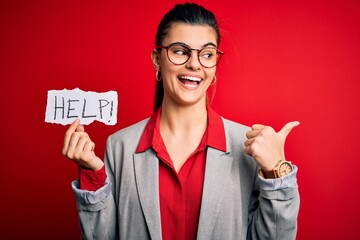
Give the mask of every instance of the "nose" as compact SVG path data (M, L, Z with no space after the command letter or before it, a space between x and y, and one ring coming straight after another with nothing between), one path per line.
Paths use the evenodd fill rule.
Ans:
M198 52L197 50L192 50L191 52L190 59L187 61L186 66L190 69L195 71L200 69L201 67L201 65L199 61Z

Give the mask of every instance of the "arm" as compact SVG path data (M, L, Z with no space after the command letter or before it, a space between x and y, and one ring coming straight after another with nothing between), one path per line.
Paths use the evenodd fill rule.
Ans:
M80 188L78 179L71 184L75 195L78 209L82 238L85 239L117 239L116 228L117 224L116 217L117 212L111 188L111 183L109 179L113 178L110 172L103 186L95 191L89 191L81 189ZM80 166L95 171L101 169L104 165L101 159L96 156L94 152L94 145L87 134L84 130L83 126L79 125L79 121L77 119L69 128L65 135L63 151L63 154ZM105 161L111 159L109 148L109 145L107 148L107 153L105 156Z
M253 193L249 209L249 220L248 239L296 239L297 221L300 201L296 179L297 168L295 165L293 171L289 174L283 177L275 179L264 179L260 174L256 174L254 185L255 189ZM245 152L252 156L262 170L271 171L276 165L279 160L285 160L284 148L285 140L287 136L293 128L299 124L298 122L292 122L287 124L277 133L270 127L257 124L252 126L252 130L247 133L248 140L245 143Z
M111 184L108 177L103 187L95 191L91 191L83 190L79 189L78 181L73 181L72 186L76 199L79 216L80 223L81 233L83 239L103 239L108 240L113 239L117 239L116 229L117 225L116 216L117 211L114 200L111 190Z
M284 177L276 179L265 179L259 176L256 176L255 185L259 188L255 190L250 203L249 226L247 239L251 240L264 239L282 239L287 240L296 239L297 225L297 218L299 209L300 201L297 183L296 180L297 167L294 165L294 170L288 175Z

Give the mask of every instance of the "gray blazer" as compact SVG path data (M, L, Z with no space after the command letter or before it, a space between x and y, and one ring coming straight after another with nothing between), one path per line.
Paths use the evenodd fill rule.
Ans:
M300 200L296 180L297 167L292 173L281 179L263 179L258 176L258 167L256 161L245 154L243 144L246 138L245 133L250 129L240 124L223 119L226 135L227 151L223 152L209 147L207 149L206 166L200 215L198 228L197 239L284 239L288 240L296 238L297 219ZM159 198L158 175L159 161L155 153L151 148L141 153L135 153L140 139L148 120L147 119L115 133L108 138L105 156L106 171L108 176L104 187L94 192L78 189L78 181L74 181L72 185L76 197L82 236L85 239L162 239Z

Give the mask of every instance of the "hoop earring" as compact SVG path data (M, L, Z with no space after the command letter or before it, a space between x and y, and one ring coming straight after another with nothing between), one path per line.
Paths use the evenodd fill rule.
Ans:
M158 70L156 72L156 81L159 82L162 80L161 72Z
M216 75L215 75L213 80L210 85L215 85L217 81L217 79Z

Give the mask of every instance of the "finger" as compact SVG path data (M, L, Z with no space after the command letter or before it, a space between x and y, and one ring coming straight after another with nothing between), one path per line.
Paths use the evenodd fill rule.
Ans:
M255 130L260 130L266 127L265 125L259 124L254 124L253 126L252 124L252 129Z
M84 151L83 154L84 154L82 161L82 165L95 171L101 169L103 165L104 165L102 160L96 156L95 151L94 153L95 146L95 142L94 144L91 140L87 141L84 147ZM83 159L85 158L86 156L86 159Z
M251 130L253 131L248 131L246 134L246 136L248 139L253 138L257 136L260 130Z
M92 141L87 141L84 147L84 152L89 153L94 151L95 145Z
M67 144L67 146L64 146L63 153L63 155L69 158L73 158L73 155L75 151L75 148L79 139L80 135L78 134L72 133L69 140Z
M244 148L244 152L249 155L251 156L250 149L250 147L248 146Z
M67 153L68 146L72 135L76 130L78 127L80 123L80 119L76 119L70 126L66 132L64 138L63 154L65 154L66 151Z
M253 151L252 146L248 146L244 148L244 152L250 156L252 157L256 157L254 155L254 149Z
M77 142L76 143L76 151L81 152L85 151L84 150L84 148L87 143L88 142L90 141L91 142L90 138L87 135L83 134L85 135L80 135L80 136Z
M254 142L255 138L251 138L247 140L244 142L244 144L247 148L249 146Z
M73 158L74 156L80 148L81 145L79 145L83 143L81 142L88 140L89 138L87 134L88 133L80 133L74 132L76 133L73 133L70 139L67 150L64 155L65 155L70 158Z
M292 129L300 124L300 122L296 121L292 121L294 122L290 122L284 125L283 128L278 132L283 136L284 140L292 130Z
M85 132L84 125L80 124L79 124L76 129L76 132Z
M78 160L80 160L83 154L85 146L89 140L90 139L84 136L81 136L78 140L76 144L76 146L74 152L74 158Z

